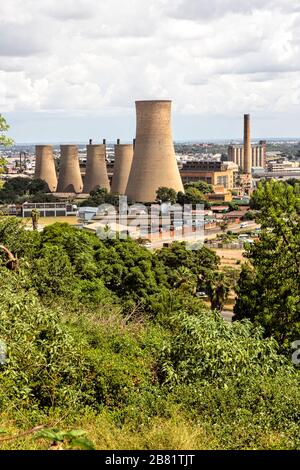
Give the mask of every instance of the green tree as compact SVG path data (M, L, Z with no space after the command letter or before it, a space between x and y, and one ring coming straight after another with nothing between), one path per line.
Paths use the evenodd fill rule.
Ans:
M205 194L212 193L213 191L213 186L210 184L204 181L196 181L198 182L186 183L184 186L185 189L191 188L195 188L199 190L201 193Z
M230 290L231 285L230 280L227 275L223 272L219 272L215 271L217 272L210 273L210 275L203 279L204 284L205 286L205 290L210 300L212 310L217 310L221 312L223 310L224 304L228 297Z
M249 318L256 324L261 324L265 329L266 335L273 335L285 348L289 348L292 341L299 339L300 335L300 185L292 186L282 182L272 181L259 185L252 198L254 207L260 211L256 218L261 224L262 230L259 242L247 247L247 256L250 262L249 267L244 267L237 287L238 299L234 310L236 319Z
M13 140L6 135L6 134L10 127L3 116L0 113L0 145L5 146L9 146L13 145Z
M228 220L224 219L220 224L220 228L224 234L227 229L229 224Z
M16 177L5 182L0 192L0 201L10 203L21 201L25 199L29 201L32 199L35 194L45 194L49 192L49 188L46 182L38 179L33 179L20 177Z
M35 231L31 231L25 230L25 226L22 220L21 220L16 217L4 217L0 219L0 243L4 245L18 258L28 259L30 260L37 256L40 240L40 236L39 232Z
M239 205L237 203L233 202L229 202L228 205L230 211L235 211L239 209Z
M162 287L167 285L167 278L164 266L154 253L139 245L133 240L129 238L125 240L106 240L96 253L96 257L98 269L98 275L109 289L117 294L121 298L136 302L145 306L149 296L158 293Z
M61 249L63 249L69 260L77 275L84 279L92 279L96 277L98 269L95 258L96 250L103 245L96 235L73 227L66 223L62 224L56 223L52 225L45 227L41 235L41 248L43 249L45 246L54 245Z
M91 191L89 198L85 200L80 203L80 206L85 207L97 207L102 204L110 204L114 206L118 206L119 204L119 196L117 195L110 194L106 188L98 188L95 190Z
M39 215L39 211L35 209L34 208L31 212L32 226L33 230L38 230L38 223Z
M249 210L242 216L242 220L249 221L255 220L256 215L254 211Z
M45 245L45 247L40 251L39 258L34 261L32 272L32 278L39 294L49 296L55 295L58 296L64 296L69 294L74 289L75 285L74 279L75 271L67 255L62 247Z
M172 286L185 292L189 292L193 294L197 293L196 292L197 286L197 278L195 274L188 268L184 266L182 266L177 269L173 271L170 281Z
M179 271L182 275L183 268L188 269L189 271L189 279L191 274L195 276L197 288L204 288L203 284L218 267L219 259L217 255L211 250L205 247L201 247L200 249L192 250L188 250L184 242L173 242L170 247L164 247L158 251L156 256L163 264L166 268L170 285L174 285L174 274Z
M180 204L201 204L206 202L204 195L200 190L195 187L188 187L185 189L185 193L179 192L177 196L177 202Z
M173 204L175 204L177 196L177 195L176 191L172 188L164 187L159 187L157 191L156 192L156 201L161 203L165 202L169 202Z

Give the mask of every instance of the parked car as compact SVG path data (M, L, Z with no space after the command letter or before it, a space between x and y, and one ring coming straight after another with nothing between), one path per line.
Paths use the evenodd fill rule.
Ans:
M208 297L205 291L198 291L200 292L196 292L196 296L199 298L204 298Z

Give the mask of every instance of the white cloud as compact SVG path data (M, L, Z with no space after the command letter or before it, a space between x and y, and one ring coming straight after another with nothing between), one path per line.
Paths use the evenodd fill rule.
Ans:
M299 113L300 63L300 9L298 0L212 0L208 1L190 0L176 0L171 3L166 0L109 0L105 1L93 0L42 0L11 0L0 4L0 92L1 112L25 110L35 112L97 115L126 113L133 107L135 99L168 98L173 100L175 113L220 114L231 116L246 111L264 114L275 112Z

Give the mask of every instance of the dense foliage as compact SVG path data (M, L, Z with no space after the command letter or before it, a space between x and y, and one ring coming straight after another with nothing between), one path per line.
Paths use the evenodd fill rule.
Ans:
M13 145L13 140L6 135L10 127L7 122L5 118L0 113L0 146L9 146Z
M226 289L217 257L210 249L189 250L181 243L175 243L156 252L150 251L131 240L100 240L94 234L63 224L54 224L39 232L26 231L17 218L3 218L0 222L0 242L8 247L19 259L19 269L12 272L5 267L4 254L0 274L0 340L6 347L6 360L0 364L0 399L1 431L11 434L42 424L51 428L40 434L40 441L31 437L0 444L6 448L47 448L46 438L80 437L80 432L67 431L75 427L85 430L98 448L163 448L167 449L206 448L228 449L239 448L299 448L299 372L290 359L280 354L276 338L265 338L263 329L247 320L225 323L217 311L210 311L195 294L197 289L204 288L220 299L217 289ZM66 430L62 434L51 430L57 423Z
M6 181L0 191L0 203L4 204L7 203L37 202L49 202L56 201L56 199L52 194L48 195L49 191L49 188L46 182L38 179L25 178L20 176L20 177L13 178Z
M106 204L110 204L114 206L118 206L119 202L119 198L118 195L114 195L108 192L106 188L98 188L92 191L91 190L90 196L85 200L80 203L80 206L85 207L98 207L99 205Z
M266 335L273 335L288 351L292 342L300 339L300 184L290 185L280 182L273 181L259 185L252 198L252 206L260 211L256 219L261 223L262 231L259 242L248 247L247 256L251 264L244 266L241 273L240 281L237 288L238 300L235 309L236 319L248 318L264 327Z

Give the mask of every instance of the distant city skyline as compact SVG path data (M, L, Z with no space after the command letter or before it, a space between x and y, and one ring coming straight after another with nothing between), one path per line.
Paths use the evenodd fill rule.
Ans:
M173 124L174 140L242 139L243 129L242 124L243 114L250 113L252 118L252 139L300 136L300 5L298 0L253 0L247 3L236 0L212 0L203 3L198 0L134 0L130 2L89 0L45 0L38 2L31 0L12 0L0 3L0 111L7 119L11 127L10 133L16 142L80 142L90 138L129 141L135 134L134 101L142 99L171 99L173 103Z
M30 117L18 114L11 115L9 112L6 116L11 127L9 134L13 137L16 143L87 143L90 138L97 142L101 142L104 137L109 142L115 142L119 137L123 143L131 142L135 134L135 115L125 116L76 117L66 116L43 116L35 115ZM229 119L225 117L215 116L208 117L202 116L189 116L173 114L173 138L175 142L239 141L243 141L243 115ZM252 141L257 141L261 139L283 139L300 140L300 127L297 120L293 126L287 125L286 119L260 119L252 115Z

